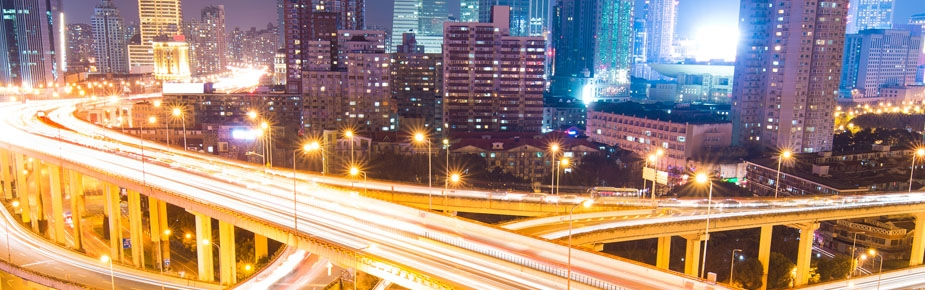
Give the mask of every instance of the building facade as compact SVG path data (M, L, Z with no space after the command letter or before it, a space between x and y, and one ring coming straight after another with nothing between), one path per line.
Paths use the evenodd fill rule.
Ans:
M214 6L206 6L201 10L201 21L194 21L190 23L190 31L187 35L190 45L190 52L193 74L196 76L202 76L214 74L225 71L228 64L227 59L227 49L228 41L226 40L225 25L225 13L223 4Z
M0 2L3 18L0 22L0 45L0 82L24 88L44 88L63 83L66 51L60 51L63 47L63 31L65 27L63 23L61 2L57 0L24 0L20 1L6 1Z
M96 57L94 40L92 26L87 24L69 24L67 27L67 73L73 73L88 72L96 70Z
M460 13L459 22L478 22L479 20L478 16L479 12L479 0L460 0Z
M426 53L423 48L416 46L413 33L405 33L403 43L391 57L391 86L391 93L397 107L397 111L400 126L407 128L408 125L420 128L432 128L436 130L442 129L442 106L437 107L437 101L442 94L443 68L442 54Z
M511 131L540 132L542 123L543 92L544 88L545 42L542 37L517 37L508 35L508 6L495 6L494 23L446 23L444 29L445 40L443 49L444 71L444 122L451 131Z
M311 61L306 53L308 44L317 41L327 41L329 45L336 46L336 37L339 30L361 30L365 28L365 0L295 0L291 1L284 1L282 10L284 15L285 26L279 30L285 35L285 45L287 69L287 92L296 93L302 92L302 79L303 64ZM336 59L336 55L332 55L330 59ZM332 54L337 51L332 49Z
M164 36L155 38L152 43L152 48L154 60L154 75L156 79L170 81L186 81L191 79L189 45L181 34L171 37Z
M97 62L97 71L101 73L129 73L129 68L127 46L122 18L117 9L111 0L102 0L97 6L91 20Z
M764 0L743 0L740 7L740 32L744 37L739 40L733 86L732 103L733 140L735 144L754 143L773 148L789 148L797 152L819 152L832 150L834 118L833 113L837 96L844 47L845 17L847 13L848 0L840 0L817 3L792 0L775 2Z
M864 103L881 101L881 89L887 87L901 87L914 84L916 70L919 64L918 59L921 52L922 40L920 35L906 30L882 29L861 30L858 34L851 34L846 36L845 50L840 89L847 92L854 102Z
M617 0L613 1L603 0L598 0L597 4L600 8L595 19L600 19L600 23L596 30L595 59L595 77L594 89L598 100L610 100L623 98L629 96L630 76L630 71L632 67L634 34L633 29L634 22L633 17L634 1L628 0Z
M648 4L646 18L646 60L650 62L663 62L671 58L676 24L677 20L677 12L678 0L650 0Z
M846 34L855 34L862 30L871 29L889 29L893 28L893 17L895 6L895 0L850 0L849 8L847 18Z
M153 44L154 38L163 35L173 36L181 33L182 25L182 9L181 0L139 0L139 30L140 40L138 44L133 44L129 45L128 49L130 69L134 73L154 71L155 62L154 57Z

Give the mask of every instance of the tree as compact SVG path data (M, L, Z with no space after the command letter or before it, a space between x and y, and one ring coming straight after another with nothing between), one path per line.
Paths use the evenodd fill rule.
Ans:
M768 282L768 289L785 289L790 287L793 278L791 273L795 266L795 265L792 261L782 254L775 252L771 252L769 259Z
M851 268L851 258L845 255L837 255L832 258L822 258L818 260L816 272L819 276L819 282L823 282L833 280L837 280L846 278Z
M734 270L733 284L745 289L759 289L763 285L762 281L762 277L764 273L761 263L758 259L750 258L736 263Z

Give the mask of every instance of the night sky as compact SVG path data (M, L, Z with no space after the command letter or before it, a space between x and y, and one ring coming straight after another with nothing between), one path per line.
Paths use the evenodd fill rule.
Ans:
M268 22L277 23L275 0L183 0L184 19L199 19L200 10L207 5L225 5L226 13L226 25L228 30L238 27L245 29L252 27L264 28ZM738 15L738 8L739 0L680 0L678 33L682 36L690 36L699 28L707 26L734 26ZM372 27L391 28L392 0L367 0L367 25ZM94 7L98 4L100 0L63 0L68 23L88 23ZM911 15L919 13L925 13L925 0L896 0L895 24L906 23ZM113 0L127 22L138 22L137 0ZM458 15L459 5L459 0L448 0L451 14ZM643 0L637 0L638 6Z

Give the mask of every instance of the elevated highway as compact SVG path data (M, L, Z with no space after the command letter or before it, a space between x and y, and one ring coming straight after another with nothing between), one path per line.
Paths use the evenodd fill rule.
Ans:
M315 176L297 172L294 180L287 177L291 172L272 170L269 176L257 174L262 168L185 152L172 152L158 145L140 147L141 141L130 137L96 139L84 134L50 128L35 121L27 107L12 106L6 115L20 116L0 133L12 137L6 140L4 149L11 153L27 155L70 170L184 207L202 217L213 217L225 223L253 231L324 256L341 265L356 264L360 270L389 279L410 288L513 289L560 289L565 285L567 247L434 213L404 207L321 186L311 181ZM573 250L571 256L571 278L576 289L702 289L714 287L699 280L612 258L589 251ZM54 113L59 122L81 133L94 132L79 128L67 119L74 107ZM297 191L294 205L292 185ZM293 206L298 215L294 220Z

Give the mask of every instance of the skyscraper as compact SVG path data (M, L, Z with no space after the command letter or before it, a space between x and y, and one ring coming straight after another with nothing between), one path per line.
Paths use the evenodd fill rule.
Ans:
M423 35L441 35L443 31L443 23L447 21L449 15L448 11L447 0L421 0L421 11L418 22L419 22L419 29Z
M550 21L550 9L551 7L550 0L530 0L528 16L528 25L526 35L529 36L548 36L547 34L551 32Z
M599 24L595 17L596 12L595 5L597 1L579 0L559 0L554 8L553 26L551 39L554 54L552 64L551 92L555 95L563 95L576 97L579 92L585 87L594 75L595 63L594 53L597 40L594 35Z
M92 29L94 37L97 71L101 73L129 73L129 67L127 49L123 20L114 4L109 0L101 0L94 10L94 14L91 18Z
M846 34L855 34L862 30L869 29L888 29L893 28L892 18L895 6L894 0L850 0L850 4L847 19L847 23Z
M88 72L95 68L96 62L94 47L95 47L91 25L87 24L68 24L67 27L67 70L69 72Z
M509 21L510 36L528 36L530 31L529 31L531 4L531 0L479 0L478 8L479 10L479 14L478 21L485 23L492 23L493 6L508 6L510 9Z
M677 18L677 12L678 0L648 0L646 27L646 60L650 62L661 62L667 60L671 55Z
M451 131L507 131L540 132L542 125L542 114L544 84L545 42L542 37L517 37L508 35L509 27L509 6L494 6L493 23L477 23L471 22L445 23L444 30L445 39L443 52L444 66L444 122L448 124Z
M51 87L63 81L65 61L63 30L61 2L57 0L21 0L19 1L0 1L0 8L3 16L0 31L0 83L16 85L27 88L34 88Z
M795 0L774 1L766 0L743 0L740 7L739 28L741 32L736 59L732 101L733 143L741 145L747 143L762 144L773 149L789 149L799 152L815 152L830 151L832 146L834 119L833 113L841 72L845 25L844 19L847 14L847 0L838 0L818 3Z
M190 46L190 55L194 76L207 75L217 73L224 71L227 65L227 44L225 30L225 13L223 4L215 6L206 6L201 10L201 21L194 21L190 23L190 31L187 35Z
M872 102L879 101L880 89L886 87L900 87L910 85L915 82L915 75L922 44L921 36L918 32L913 33L908 30L882 29L869 29L861 31L857 34L846 35L845 52L841 77L841 89L852 92L851 94L855 102Z
M301 77L303 69L302 64L311 61L307 59L308 43L312 41L328 41L329 45L336 46L337 30L356 30L365 28L365 0L285 0L283 9L285 18L285 25L281 32L285 34L286 43L285 48L287 61L287 91L293 93L301 92ZM336 53L336 49L332 47L331 54ZM332 55L331 59L336 59L336 56Z
M442 96L442 54L436 53L425 53L424 47L418 46L415 39L415 35L411 33L404 33L402 43L392 57L391 62L391 94L396 103L398 109L399 125L416 122L410 120L420 120L420 125L436 129L442 128L442 107L437 107L437 98Z
M625 97L629 95L630 71L632 66L633 44L634 35L633 30L634 21L633 16L634 0L599 0L598 5L600 11L596 14L601 21L596 31L597 42L595 46L595 76L597 99L607 99Z
M420 33L419 26L419 16L421 5L421 0L394 0L392 28L391 43L395 46L402 43L402 35L409 32L416 33ZM391 51L395 49L392 47L388 50Z
M460 0L460 15L459 22L479 22L479 0Z
M396 46L402 44L402 34L410 32L414 33L417 42L425 47L428 53L440 53L442 48L443 38L443 23L448 20L448 8L445 0L396 0L394 3L394 9L391 41L392 45L388 51L393 51Z
M140 22L139 27L140 39L140 43L129 45L129 62L132 72L149 72L154 70L154 57L152 44L155 37L166 35L170 36L179 34L182 28L182 15L181 0L139 0L139 16Z

